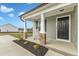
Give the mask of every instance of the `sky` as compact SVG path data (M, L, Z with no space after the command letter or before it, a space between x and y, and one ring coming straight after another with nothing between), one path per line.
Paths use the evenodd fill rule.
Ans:
M20 19L19 15L24 14L22 13L27 12L32 9L40 5L39 3L0 3L0 25L3 25L9 23L19 28L23 28L23 23ZM27 21L27 28L32 28L33 25L31 21Z

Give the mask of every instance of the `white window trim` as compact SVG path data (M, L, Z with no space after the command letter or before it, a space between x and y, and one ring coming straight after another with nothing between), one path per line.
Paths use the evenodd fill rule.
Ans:
M67 42L71 42L71 15L66 15L62 16L56 17L56 40L61 41ZM69 40L59 39L57 37L57 19L62 17L66 17L69 16Z

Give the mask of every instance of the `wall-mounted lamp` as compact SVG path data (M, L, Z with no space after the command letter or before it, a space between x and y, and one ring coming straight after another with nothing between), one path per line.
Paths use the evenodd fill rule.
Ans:
M58 11L60 11L61 12L65 10L63 9L62 9Z

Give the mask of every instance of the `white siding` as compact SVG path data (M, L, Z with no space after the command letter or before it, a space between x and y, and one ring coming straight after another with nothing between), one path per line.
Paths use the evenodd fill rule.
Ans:
M77 8L75 6L74 11L66 13L53 16L46 18L47 20L47 41L49 39L56 40L56 17L67 15L71 15L71 41L77 48L77 9L76 11Z
M56 37L56 18L55 17L51 17L47 19L47 35L46 33L47 39L54 39L55 41Z
M39 29L36 29L36 25L37 25L35 21L33 21L33 39L39 39L39 32L40 34Z
M4 25L0 27L1 32L18 32L19 31L18 28L15 27L9 24L5 25Z

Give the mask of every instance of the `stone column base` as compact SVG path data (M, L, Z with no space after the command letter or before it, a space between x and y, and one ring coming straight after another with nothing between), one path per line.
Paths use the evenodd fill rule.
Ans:
M40 33L40 43L41 45L45 45L46 43L46 34L44 33Z
M23 35L23 39L27 39L27 32L24 32Z

